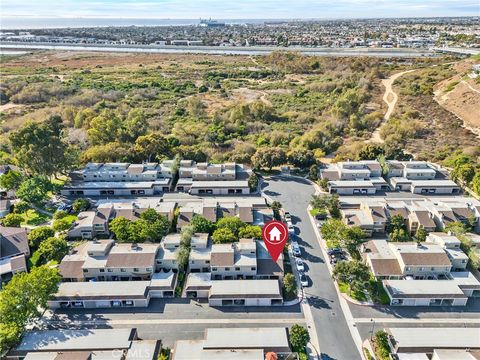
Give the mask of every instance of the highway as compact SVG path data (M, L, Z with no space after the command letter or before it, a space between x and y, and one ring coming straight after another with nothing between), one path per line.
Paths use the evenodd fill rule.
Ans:
M315 326L318 337L319 351L323 356L328 355L331 359L344 360L351 360L362 359L353 340L343 312L340 303L334 284L327 267L317 238L308 216L307 207L316 189L307 181L296 177L275 176L263 181L263 190L265 194L280 202L285 210L290 212L298 237L298 242L302 250L302 256L307 266L306 273L309 277L310 287L304 289L312 313Z
M411 58L430 57L437 56L435 52L428 49L384 48L330 48L296 47L255 46L247 47L219 46L175 46L169 45L165 46L151 45L113 45L91 44L50 43L32 42L14 42L0 41L0 49L29 50L79 51L148 53L199 54L226 55L267 55L274 51L291 51L314 56L336 56L340 57L349 56L365 56L391 58L393 57L402 58Z

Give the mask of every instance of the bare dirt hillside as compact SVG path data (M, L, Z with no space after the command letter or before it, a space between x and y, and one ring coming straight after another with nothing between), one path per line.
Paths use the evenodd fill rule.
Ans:
M439 83L435 88L435 100L444 108L457 116L464 122L464 126L476 134L480 136L480 85L476 84L475 80L470 78L467 73L471 72L472 61L458 62L455 67L457 74L450 78Z

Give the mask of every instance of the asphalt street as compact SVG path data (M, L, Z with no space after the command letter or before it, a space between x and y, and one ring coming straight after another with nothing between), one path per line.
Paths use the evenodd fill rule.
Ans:
M304 290L311 308L318 339L321 354L337 360L356 360L361 358L352 338L339 302L336 290L322 254L320 246L308 217L307 208L312 195L315 191L314 187L307 181L296 177L280 176L275 176L263 181L263 190L265 194L280 202L285 210L290 212L296 231L298 242L302 250L302 257L306 263L306 273L309 278L309 287Z
M140 339L161 339L164 346L173 347L175 340L188 340L203 339L205 328L220 327L290 327L294 324L300 324L305 326L305 321L299 305L271 307L225 307L219 308L209 307L207 302L197 302L190 299L152 299L148 308L104 309L66 309L47 312L39 326L47 328L66 328L70 329L81 328L137 328Z

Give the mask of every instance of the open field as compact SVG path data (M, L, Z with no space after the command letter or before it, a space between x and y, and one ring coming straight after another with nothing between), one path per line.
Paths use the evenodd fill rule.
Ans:
M447 142L454 128L461 146L471 146L474 138L457 117L436 104L433 98L433 87L456 74L450 65L436 66L443 63L452 62L452 58L397 60L361 57L351 58L331 58L306 56L290 53L273 53L267 56L244 56L177 54L58 52L41 51L21 56L2 58L0 73L4 81L0 89L2 97L0 124L0 135L5 137L30 120L40 122L53 115L60 115L69 135L68 141L79 149L82 161L143 161L145 155L134 153L137 137L153 132L165 137L169 146L161 156L180 155L198 160L251 162L252 156L273 147L282 161L304 166L333 152L338 158L354 158L359 149L370 139L392 149L405 145L412 152L430 151L440 137ZM425 129L413 132L412 139L398 139L399 134L410 131L393 131L393 137L386 131L396 119L405 115L418 117L408 125L421 124ZM430 92L414 94L402 86L432 78L431 71L436 71ZM128 121L135 121L135 127L125 134ZM404 74L398 79L384 80L396 73ZM385 95L385 84L394 90Z

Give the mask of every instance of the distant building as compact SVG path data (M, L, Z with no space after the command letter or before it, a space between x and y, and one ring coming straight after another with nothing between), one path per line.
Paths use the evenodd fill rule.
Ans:
M320 178L328 181L328 188L330 193L335 193L341 195L372 195L379 191L385 191L389 189L387 182L382 177L382 169L380 163L375 160L366 160L364 161L341 162L334 164L329 164L327 168L320 170Z
M189 160L181 160L179 170L179 178L176 187L177 191L189 192L195 195L236 195L249 194L250 190L248 184L248 179L252 173L251 170L246 168L242 165L234 163L219 164L199 163Z
M156 163L135 164L123 163L88 163L83 169L71 172L70 176L71 182L67 183L61 191L62 195L98 196L119 195L152 195L170 191L170 187L173 175L172 168L165 165Z

